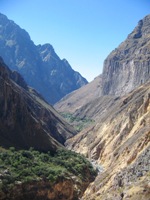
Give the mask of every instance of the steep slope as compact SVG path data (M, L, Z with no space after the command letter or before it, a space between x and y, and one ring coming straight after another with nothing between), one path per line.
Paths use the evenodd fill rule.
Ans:
M88 200L94 199L100 200L124 199L122 200L130 199L134 200L135 199L139 200L141 199L148 200L150 195L150 178L149 174L150 170L150 162L149 164L150 156L150 82L148 82L122 98L115 100L114 104L106 109L106 112L99 116L96 124L79 133L74 137L67 141L67 147L77 152L83 153L91 159L95 159L104 168L104 172L99 174L95 181L91 184L85 193L83 199Z
M49 150L54 151L58 148L57 147L64 143L66 139L72 136L75 132L61 117L48 103L46 103L38 93L32 89L28 87L21 76L15 72L12 73L4 63L2 59L0 59L0 131L0 145L6 147L14 146L17 148L28 148L32 146L36 149L45 151ZM19 83L20 85L16 84Z
M50 44L40 45L36 46L30 38L29 34L24 30L22 29L12 21L7 19L6 15L0 14L0 56L2 56L5 62L11 69L19 72L24 78L27 83L34 88L43 95L43 96L49 103L54 104L64 96L74 90L79 88L87 83L87 80L82 77L79 73L74 71L66 60L61 60L55 52L53 48Z
M43 81L45 84L45 91L44 89L45 94L50 92L51 91L53 95L52 94L49 98L50 100L48 101L55 103L56 101L55 99L59 100L67 94L79 88L87 83L86 79L83 78L79 73L74 71L66 59L60 60L60 59L55 52L53 48L50 44L46 44L44 45L38 45L37 48L43 63ZM51 86L47 87L48 83Z
M131 91L135 88L139 86L140 84L144 83L150 79L150 15L148 15L142 20L140 20L137 26L124 42L119 45L119 47L114 50L106 59L104 63L103 73L102 80L102 95L116 95L118 96L126 94Z
M97 77L91 82L77 90L67 95L63 98L57 103L53 106L60 112L73 113L79 109L83 106L91 101L96 98L99 97L101 90L101 75L100 75Z

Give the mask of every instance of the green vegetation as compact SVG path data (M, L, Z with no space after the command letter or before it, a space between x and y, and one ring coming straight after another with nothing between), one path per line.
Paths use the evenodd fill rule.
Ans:
M73 116L73 114L69 113L61 113L61 114L69 123L73 125L75 129L79 132L81 131L88 126L94 122L94 120L84 117L86 118L82 118Z
M12 147L8 150L0 148L0 189L11 187L15 184L20 183L28 182L32 181L47 180L53 183L59 179L70 178L73 176L77 176L81 181L85 181L88 179L94 178L96 176L96 172L93 168L89 161L88 161L82 156L74 152L69 151L64 149L59 149L55 155L51 155L51 152L43 153L30 148L30 150L19 150L17 151Z

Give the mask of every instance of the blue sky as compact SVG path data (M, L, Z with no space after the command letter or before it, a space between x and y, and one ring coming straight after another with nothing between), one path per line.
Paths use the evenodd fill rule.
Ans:
M30 35L35 44L42 44L49 43L54 46L55 51L61 59L66 58L74 70L78 71L89 81L93 80L98 75L102 72L103 64L104 60L112 50L125 40L127 36L133 29L137 25L138 21L150 13L150 0L0 0L0 12L6 15L10 19L16 22L19 26L27 31Z

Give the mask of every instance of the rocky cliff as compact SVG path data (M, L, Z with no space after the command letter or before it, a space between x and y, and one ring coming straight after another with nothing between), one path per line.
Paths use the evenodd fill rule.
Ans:
M65 59L61 60L55 52L53 48L50 44L40 45L36 46L30 38L29 34L24 30L22 29L12 21L2 14L0 14L0 55L4 60L7 65L13 70L18 71L24 78L27 83L34 88L43 95L43 96L49 103L54 104L64 96L69 93L79 88L87 83L86 79L83 78L79 73L74 71L69 64Z
M14 146L17 148L26 148L33 147L37 149L45 151L49 149L53 151L57 149L57 147L64 143L66 139L72 136L75 132L61 117L51 106L46 103L38 93L32 89L28 87L23 79L19 74L15 72L11 72L5 64L4 64L2 59L0 59L0 130L0 145L5 147Z
M142 20L140 20L137 26L124 42L121 43L118 48L117 48L110 53L104 62L102 75L100 75L101 80L97 81L95 80L90 83L86 86L86 90L84 89L78 90L70 94L57 103L55 107L58 111L64 112L68 111L74 113L79 108L100 96L110 95L118 97L128 93L134 89L142 84L147 82L150 78L150 27L150 14ZM93 82L95 86L93 88ZM79 102L82 104L79 106ZM79 99L79 101L76 100Z
M114 95L118 96L126 94L131 91L135 88L146 82L150 79L150 27L150 15L148 15L142 20L140 20L137 26L124 42L119 45L119 47L114 50L106 59L104 63L103 73L102 80L102 90L101 95Z

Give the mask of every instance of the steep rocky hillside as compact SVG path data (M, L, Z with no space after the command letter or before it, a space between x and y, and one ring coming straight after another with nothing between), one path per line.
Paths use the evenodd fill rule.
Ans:
M104 169L104 172L99 174L95 181L90 185L83 198L87 200L95 199L100 200L111 199L141 199L148 200L150 195L150 162L149 164L150 156L150 82L148 82L127 95L113 101L113 105L103 109L102 115L99 115L99 119L97 119L96 124L79 133L74 137L67 141L66 145L71 149L84 154L91 159L97 160L98 164L102 165Z
M22 29L12 21L8 19L4 14L0 14L0 55L4 60L7 65L13 70L18 71L24 78L27 83L38 91L49 103L54 104L64 96L72 91L77 89L86 84L87 84L87 80L80 75L79 73L74 71L69 64L65 59L61 60L55 52L53 48L50 44L40 45L36 46L30 38L29 34L24 30Z
M65 142L67 138L71 137L75 132L61 117L48 103L46 103L38 93L32 89L28 87L23 79L19 74L15 72L11 72L5 64L4 64L2 59L0 59L0 145L4 147L14 146L17 148L28 148L32 146L36 149L45 151L50 150L54 151Z
M83 106L99 96L101 92L101 75L100 75L93 80L93 81L77 90L67 95L63 98L57 103L53 106L60 112L73 113L79 109Z
M140 20L137 26L124 42L119 45L119 47L114 50L106 59L104 63L103 73L102 80L102 95L116 95L118 96L126 94L143 83L147 82L150 78L150 15L148 15L142 20Z

